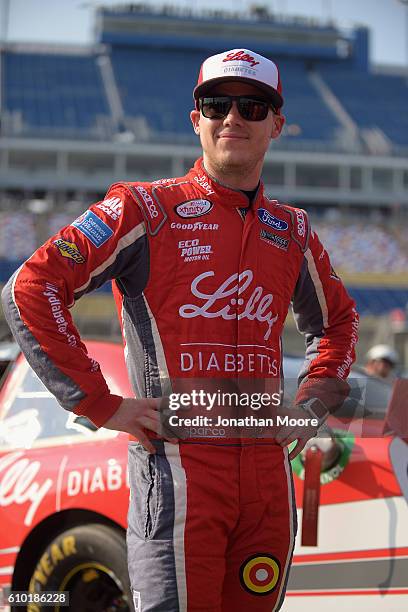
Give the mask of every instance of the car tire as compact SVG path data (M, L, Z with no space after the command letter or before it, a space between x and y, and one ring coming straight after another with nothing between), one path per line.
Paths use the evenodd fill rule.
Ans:
M29 589L33 601L27 608L27 612L49 612L53 610L63 612L70 610L77 612L133 612L133 608L128 575L125 537L120 531L104 525L96 524L89 524L71 528L61 533L48 544L40 556L30 580ZM62 601L54 601L54 605L43 607L40 602L35 602L36 594L43 597L49 597L49 591L60 593L64 591L69 591L69 607L62 606Z

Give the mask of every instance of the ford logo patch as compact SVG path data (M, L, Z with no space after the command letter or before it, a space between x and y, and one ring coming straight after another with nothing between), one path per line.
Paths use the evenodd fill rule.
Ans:
M258 211L258 216L260 221L264 224L278 231L284 231L288 229L288 224L287 222L277 218L264 208L260 208Z

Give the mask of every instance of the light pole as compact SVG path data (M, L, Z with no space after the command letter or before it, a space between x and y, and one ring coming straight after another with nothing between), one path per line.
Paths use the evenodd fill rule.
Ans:
M406 51L406 55L405 60L406 58L407 76L407 83L408 81L408 0L399 0L405 7L405 39Z
M9 13L10 9L10 0L2 0L1 11L0 21L1 25L0 38L0 44L4 44L7 42L8 32Z
M322 12L326 13L328 22L332 22L333 20L333 10L332 1L330 0L325 0L323 1Z

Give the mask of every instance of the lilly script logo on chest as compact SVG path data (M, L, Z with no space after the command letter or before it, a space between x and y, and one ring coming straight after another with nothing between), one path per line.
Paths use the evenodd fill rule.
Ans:
M205 293L199 289L200 282L215 275L214 271L205 272L197 276L191 283L191 293L204 302L200 305L192 304L184 304L179 309L180 316L184 318L192 318L200 316L207 318L216 318L220 317L225 320L242 319L256 320L267 325L267 329L264 336L265 341L269 338L273 326L278 319L278 315L274 315L270 308L273 302L274 296L269 293L264 293L263 288L259 286L255 287L247 299L232 296L241 296L250 288L254 276L252 270L245 270L241 274L235 273L230 276L211 294ZM229 304L217 309L221 301L226 298L230 298ZM238 314L237 306L242 308Z

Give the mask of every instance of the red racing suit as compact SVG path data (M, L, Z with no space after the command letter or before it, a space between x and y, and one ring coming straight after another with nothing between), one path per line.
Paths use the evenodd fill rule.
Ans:
M176 383L194 377L204 379L280 380L282 359L281 336L290 303L300 332L306 334L306 355L297 402L320 396L327 405L333 403L321 383L328 378L343 386L354 358L358 319L354 304L330 264L329 257L310 226L306 212L266 198L261 184L251 206L245 193L224 186L207 174L200 158L186 176L147 183L117 183L112 186L103 201L92 205L88 211L45 243L12 277L2 293L6 318L29 362L63 407L87 417L100 427L117 410L122 398L111 394L97 363L90 359L68 312L77 299L112 279L122 327L128 372L136 394L153 398L167 395ZM282 604L294 542L294 509L287 452L269 440L268 444L240 444L224 441L203 458L208 445L190 439L176 447L157 441L158 452L147 461L143 450L136 442L130 445L130 474L135 490L129 516L129 567L136 609L147 610L277 610ZM224 497L230 488L240 492L246 484L238 515L236 502ZM152 587L151 576L156 580L166 577L165 593ZM256 535L250 523L255 501L258 530ZM137 465L149 468L144 477ZM163 518L163 504L167 505L165 522ZM208 471L199 471L205 462Z

